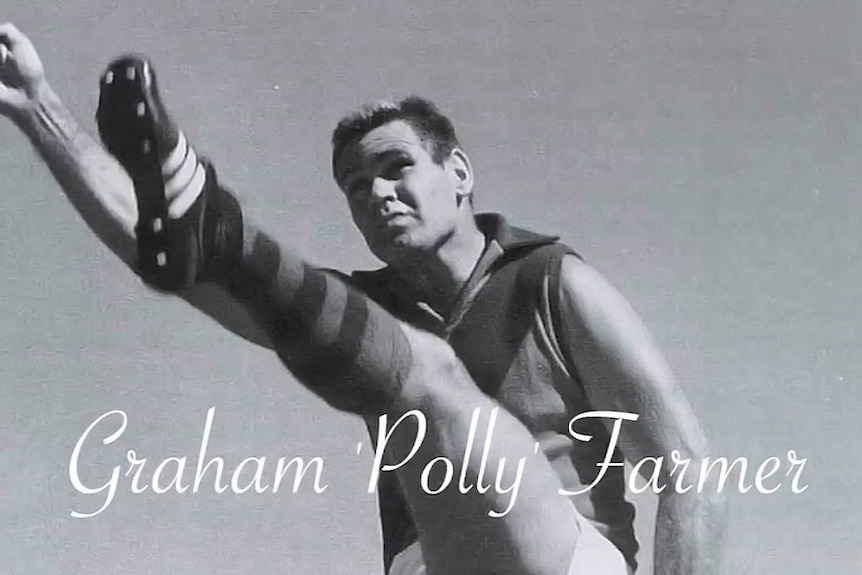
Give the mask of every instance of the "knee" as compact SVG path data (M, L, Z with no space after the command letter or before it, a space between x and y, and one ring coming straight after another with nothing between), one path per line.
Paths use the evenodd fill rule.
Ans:
M405 409L419 409L434 413L441 409L449 409L455 404L461 404L467 399L475 400L479 391L463 364L449 344L442 339L430 333L422 331L404 324L402 328L411 347L412 365L404 386L400 406Z
M429 383L443 384L447 382L461 380L467 377L465 369L451 346L445 341L434 334L417 329L405 324L403 330L410 345L414 362L413 369L414 375Z

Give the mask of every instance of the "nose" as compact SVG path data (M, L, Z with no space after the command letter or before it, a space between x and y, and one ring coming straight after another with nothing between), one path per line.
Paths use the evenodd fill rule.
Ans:
M392 181L378 176L374 178L371 184L370 197L372 204L384 203L389 200L393 200L397 198L395 187L395 183Z

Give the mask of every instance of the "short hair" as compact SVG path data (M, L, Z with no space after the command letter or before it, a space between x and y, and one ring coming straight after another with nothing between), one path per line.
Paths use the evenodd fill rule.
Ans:
M398 101L380 101L364 105L341 119L332 134L332 167L334 173L337 160L348 145L358 140L371 131L392 121L401 120L411 126L436 163L441 164L455 148L461 147L450 119L440 112L436 105L427 99L417 96L410 96Z

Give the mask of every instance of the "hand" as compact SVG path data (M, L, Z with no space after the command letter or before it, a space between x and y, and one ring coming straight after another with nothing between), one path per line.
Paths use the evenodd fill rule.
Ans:
M31 42L17 27L10 23L0 24L0 113L7 116L22 111L35 103L46 82L43 64L35 48Z

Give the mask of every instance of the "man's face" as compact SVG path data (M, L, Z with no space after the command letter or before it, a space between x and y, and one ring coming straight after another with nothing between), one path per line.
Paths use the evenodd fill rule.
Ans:
M461 192L458 168L452 164L460 161L451 157L440 164L436 163L412 127L404 121L396 120L374 129L355 142L347 146L336 162L335 177L347 198L353 219L372 252L384 262L396 265L404 258L422 251L430 251L442 245L455 231L459 216L458 197Z

